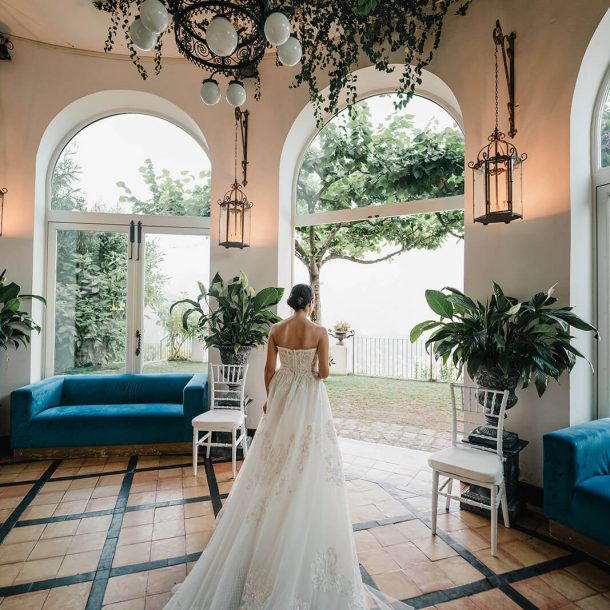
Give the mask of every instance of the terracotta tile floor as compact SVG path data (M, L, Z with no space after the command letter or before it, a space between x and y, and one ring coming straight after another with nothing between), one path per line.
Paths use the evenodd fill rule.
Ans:
M0 582L0 610L60 609L161 610L169 598L172 586L182 581L213 534L216 513L232 487L231 464L216 460L209 469L201 466L197 477L193 477L189 456L170 456L44 461L0 465ZM610 609L610 568L550 542L545 535L546 522L535 515L526 513L512 529L498 528L499 557L491 557L489 523L485 518L452 506L450 512L439 511L439 537L430 535L430 473L425 452L341 438L348 494L358 554L365 579L392 597L406 601L415 608L462 609L558 608Z

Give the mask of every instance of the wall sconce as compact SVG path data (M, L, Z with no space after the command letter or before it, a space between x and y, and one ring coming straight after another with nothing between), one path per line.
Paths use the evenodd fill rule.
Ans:
M0 32L0 60L11 60L10 51L14 49L13 44L6 35Z
M495 47L495 129L489 137L489 143L480 150L475 162L471 161L467 166L473 170L473 211L474 221L484 224L503 222L507 224L523 217L522 204L522 164L527 158L527 153L519 154L515 146L506 140L505 134L499 131L498 122L498 48L502 50L503 60L509 95L508 107L510 128L508 133L511 138L517 134L515 124L514 49L515 33L504 35L498 20L492 34Z
M242 249L250 246L251 210L253 206L242 189L247 183L247 169L248 163L247 152L249 111L242 112L238 107L235 112L235 151L234 180L230 188L218 203L220 207L219 234L219 245L228 248L238 248ZM242 182L237 181L238 151L238 132L241 132L242 150Z
M8 192L6 188L1 188L0 191L0 237L2 236L3 232L3 225L4 205L4 197L7 192Z

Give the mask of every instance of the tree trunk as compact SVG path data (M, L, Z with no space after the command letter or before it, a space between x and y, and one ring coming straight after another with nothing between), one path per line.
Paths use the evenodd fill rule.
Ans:
M308 268L310 284L314 292L315 306L311 316L312 321L319 324L321 323L321 317L322 311L321 311L320 288L320 270L319 266L312 262Z

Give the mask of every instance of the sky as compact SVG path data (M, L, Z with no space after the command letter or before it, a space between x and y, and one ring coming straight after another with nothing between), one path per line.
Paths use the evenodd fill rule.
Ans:
M406 337L413 325L430 315L424 296L425 288L441 288L446 285L463 288L463 242L450 238L438 251L415 251L406 253L390 261L373 265L362 265L345 261L331 261L322 271L322 290L323 324L329 326L340 320L347 320L359 334L382 337ZM121 190L115 184L122 180L140 197L147 197L147 191L138 170L146 158L151 158L157 170L168 169L174 176L184 169L196 175L200 170L210 170L210 162L206 154L191 136L167 121L146 115L129 114L110 117L91 124L76 135L72 141L77 150L76 159L82 169L80 185L91 208L100 204L117 205ZM195 295L197 280L209 281L209 238L164 235L156 238L165 255L160 271L169 278L164 290L166 296L171 302L184 295ZM414 115L415 126L419 128L440 129L457 126L449 114L433 102L421 97L414 97L403 112ZM368 99L373 121L381 125L395 112L393 95L384 95ZM159 340L161 331L150 318L145 327L147 341ZM307 272L301 263L295 260L294 282L307 281ZM126 208L120 211L131 212Z

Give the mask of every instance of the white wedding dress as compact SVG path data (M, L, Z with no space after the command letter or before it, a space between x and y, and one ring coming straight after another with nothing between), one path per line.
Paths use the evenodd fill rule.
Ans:
M246 459L218 518L215 531L206 548L185 581L177 587L165 610L325 610L408 609L406 605L389 599L375 589L363 584L355 550L340 453L325 386L312 371L316 358L316 349L298 350L278 348L281 366L272 379L269 390L267 413L262 419Z

